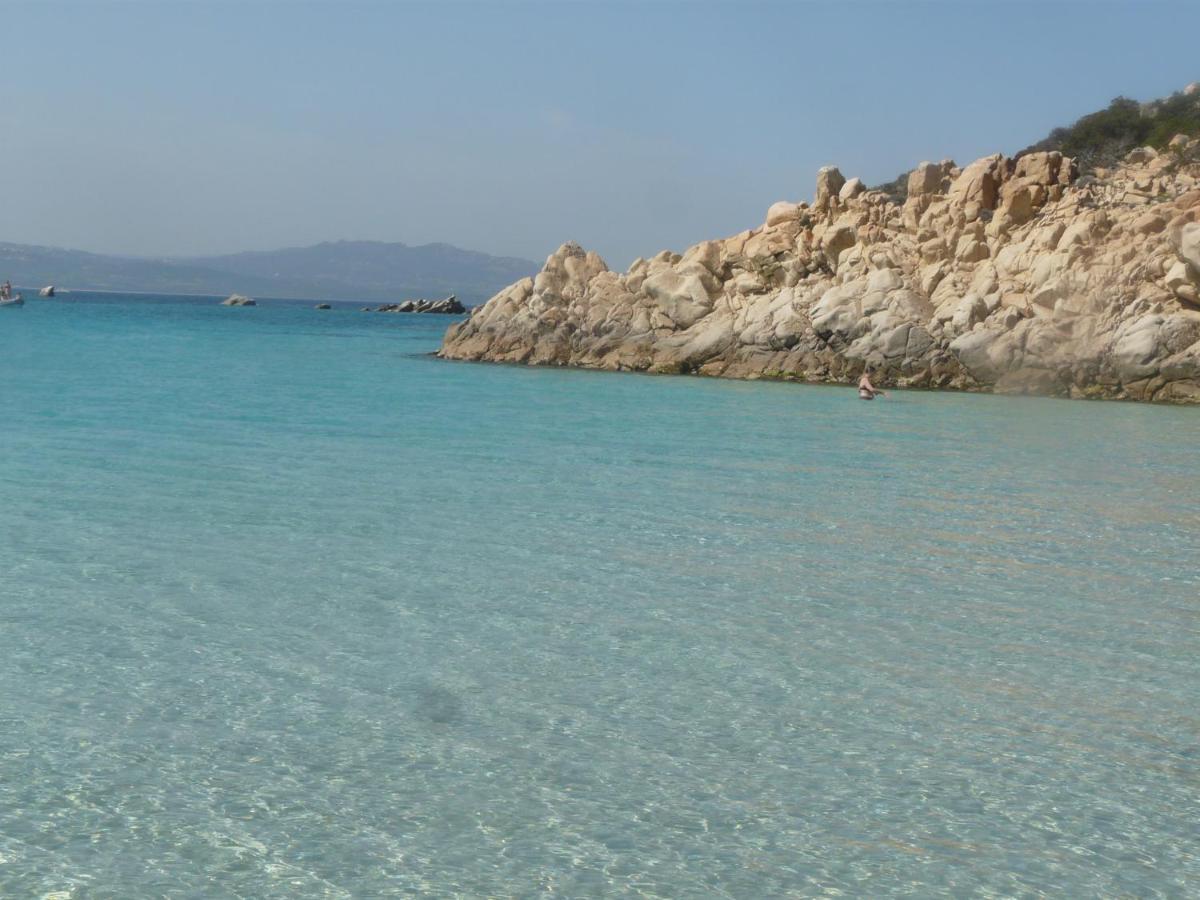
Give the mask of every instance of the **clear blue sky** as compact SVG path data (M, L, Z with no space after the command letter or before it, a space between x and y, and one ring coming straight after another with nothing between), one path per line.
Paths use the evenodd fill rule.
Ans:
M1122 93L1143 100L1167 94L1200 77L1198 2L862 2L816 3L585 2L389 3L53 3L34 4L2 3L0 114L4 129L0 240L141 255L213 253L346 239L444 241L487 252L541 259L565 239L576 239L622 268L634 257L753 227L773 200L810 198L816 169L830 162L872 184L928 158L966 161L996 150L1012 152Z

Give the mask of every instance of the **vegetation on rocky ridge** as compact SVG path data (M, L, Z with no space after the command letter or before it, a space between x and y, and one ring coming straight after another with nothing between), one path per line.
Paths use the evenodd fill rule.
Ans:
M1017 158L1033 152L1057 151L1076 160L1082 175L1097 169L1114 167L1131 149L1148 145L1158 150L1164 149L1175 135L1200 136L1200 82L1164 98L1144 103L1122 96L1113 99L1107 108L1085 115L1069 126L1055 128L1044 138L1020 151ZM903 203L907 195L908 170L891 181L872 188L886 193L894 202Z

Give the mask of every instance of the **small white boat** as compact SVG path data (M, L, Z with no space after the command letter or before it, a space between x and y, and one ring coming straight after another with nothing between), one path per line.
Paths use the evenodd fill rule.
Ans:
M21 294L17 294L12 297L5 299L0 299L0 307L8 307L23 306L24 302Z

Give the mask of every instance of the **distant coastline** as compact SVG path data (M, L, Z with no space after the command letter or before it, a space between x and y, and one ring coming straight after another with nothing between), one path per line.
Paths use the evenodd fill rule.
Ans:
M257 297L333 301L349 298L369 303L387 303L419 298L439 298L454 294L466 305L479 304L513 280L536 273L536 262L513 257L501 257L444 244L410 245L369 241L337 241L310 246L207 257L142 258L107 255L53 247L0 242L0 279L37 288L53 283L61 290L194 296L226 296L235 292Z

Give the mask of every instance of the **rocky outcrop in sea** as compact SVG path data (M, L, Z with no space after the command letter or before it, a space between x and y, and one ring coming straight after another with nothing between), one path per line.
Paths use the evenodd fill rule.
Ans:
M1200 142L1177 137L1168 150L1134 149L1119 166L1079 178L1074 162L1055 152L1030 153L1013 160L996 153L961 168L950 161L921 163L909 176L907 198L900 203L829 166L819 171L813 202L779 202L769 208L764 224L724 239L638 260L623 274L611 271L599 256L569 242L552 254L539 274L511 285L448 330L439 353L442 358L822 382L852 382L867 365L876 369L875 384L1100 398L1200 402Z
M238 294L233 294L221 302L221 305L226 306L253 307L257 305L254 299Z
M457 314L465 313L466 309L454 294L440 300L431 300L425 299L404 301L399 303L387 304L377 307L376 311L381 312L406 313Z

